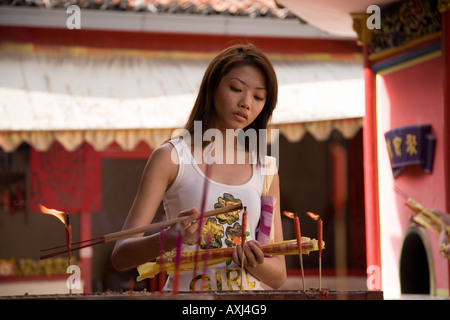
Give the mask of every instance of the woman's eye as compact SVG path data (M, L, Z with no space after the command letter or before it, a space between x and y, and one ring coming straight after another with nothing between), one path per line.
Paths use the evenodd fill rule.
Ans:
M232 91L237 92L241 92L241 90L235 87L232 86L230 87Z
M255 98L254 96L255 100L260 101L264 101L264 98L263 97L255 96Z

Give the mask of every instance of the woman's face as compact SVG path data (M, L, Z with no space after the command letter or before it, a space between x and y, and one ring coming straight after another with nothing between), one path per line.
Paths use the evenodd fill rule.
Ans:
M266 91L264 78L261 72L256 67L244 65L233 69L222 78L215 93L214 98L215 108L216 114L215 127L223 132L227 129L243 129L253 122L261 112L266 102Z

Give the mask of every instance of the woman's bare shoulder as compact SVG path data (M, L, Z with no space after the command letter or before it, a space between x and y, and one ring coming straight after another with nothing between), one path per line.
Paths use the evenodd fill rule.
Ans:
M175 150L174 146L170 142L166 142L153 150L150 156L145 169L147 173L151 172L158 173L158 175L164 175L168 177L171 182L176 175L178 171L178 166L174 160L173 162L173 151Z
M152 152L149 159L150 160L157 159L155 160L161 161L170 160L173 149L174 151L174 146L171 142L167 142L155 148Z

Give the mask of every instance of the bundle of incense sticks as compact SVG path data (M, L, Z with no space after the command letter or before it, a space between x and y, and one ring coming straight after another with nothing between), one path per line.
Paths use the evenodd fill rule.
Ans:
M414 212L417 214L412 218L414 222L439 234L441 231L442 224L446 227L448 233L450 233L450 225L447 225L444 221L431 211L424 207L420 203L413 199L409 197L406 201L405 205Z
M140 265L137 269L139 273L137 280L140 281L157 275L161 269L161 259L163 262L163 268L167 273L172 274L175 272L175 252L166 252L163 257L158 257L155 262L150 262ZM200 250L198 254L198 259L204 262L206 258L208 266L212 266L218 264L231 260L232 258L233 247L226 247L228 248L210 249L206 255L206 250ZM298 255L299 251L296 238L295 240L282 241L261 246L264 253L274 255ZM194 270L195 251L183 251L181 255L180 272L185 271ZM308 254L312 251L318 251L318 240L306 237L302 237L301 245L302 254ZM322 250L325 246L325 242L322 240Z
M446 224L443 220L431 211L425 207L417 201L409 196L409 195L396 186L394 186L394 190L406 201L404 205L415 213L415 215L412 219L414 222L423 227L431 230L436 233L441 233L441 227L444 226L449 234L450 232L450 225Z
M73 243L70 251L78 250L86 247L118 240L124 238L132 237L137 234L168 227L173 225L186 219L191 219L184 216L173 219L152 224L146 226L129 229L104 235L100 237L82 241ZM204 218L220 215L221 214L243 209L242 203L238 203L232 205L204 212ZM66 250L53 253L45 255L40 257L40 259L45 259L66 253L70 250ZM41 252L46 251L64 248L67 248L67 244L41 250Z

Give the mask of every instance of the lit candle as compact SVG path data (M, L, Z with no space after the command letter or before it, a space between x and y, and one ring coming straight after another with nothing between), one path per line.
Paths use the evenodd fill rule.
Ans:
M297 244L299 252L299 260L301 269L302 283L303 289L305 292L304 273L302 257L302 252L301 235L300 222L298 217L296 216L295 215L294 221Z
M244 205L244 212L242 218L241 238L242 247L244 245L246 238L247 220L248 213L246 208Z
M308 215L313 219L317 221L318 221L318 241L319 261L319 290L321 290L322 283L321 274L321 263L322 243L322 235L323 223L321 218L320 220L320 216L311 212L307 212Z
M320 291L322 286L321 271L321 262L322 244L322 239L323 223L322 219L319 219L318 222L318 237L319 263L319 291Z
M71 228L69 213L61 211L54 209L49 209L44 206L40 204L39 203L40 209L40 211L43 213L52 215L59 219L64 225L65 226L66 244L68 256L68 266L72 265L71 264L71 260L72 240L72 226ZM72 285L70 285L69 289L69 293L72 294Z

